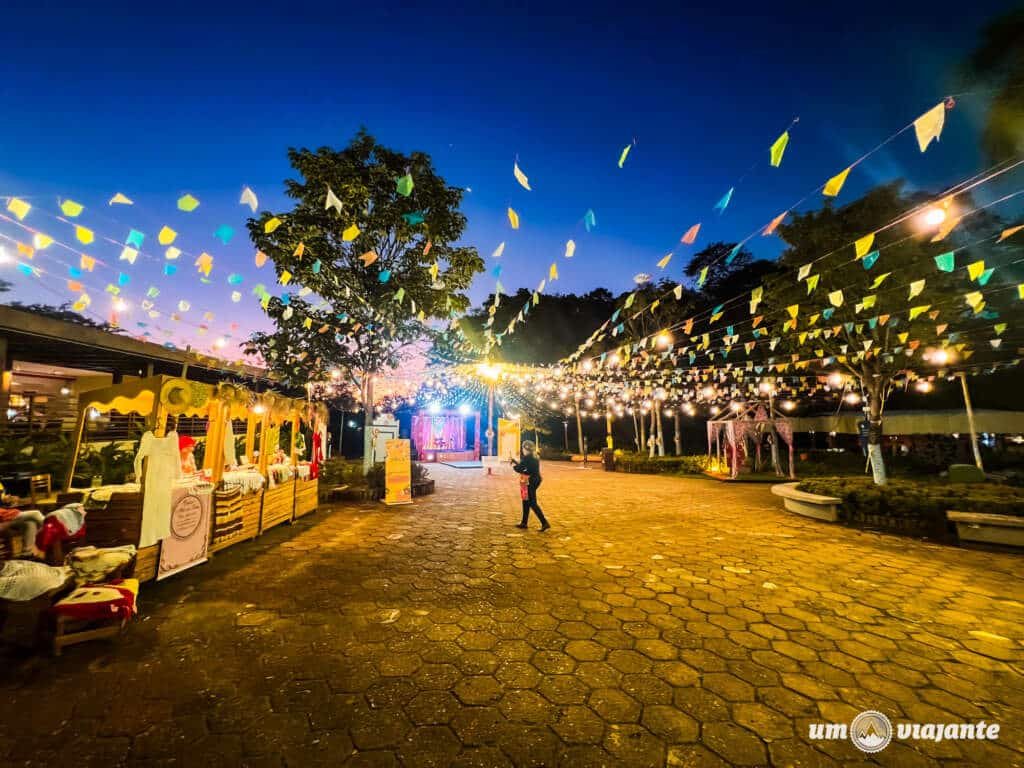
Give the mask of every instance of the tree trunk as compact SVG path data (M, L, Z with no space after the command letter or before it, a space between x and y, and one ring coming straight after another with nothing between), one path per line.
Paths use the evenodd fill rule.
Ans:
M656 407L651 409L650 418L650 429L648 437L648 446L649 458L653 458L655 454L657 445L656 426Z
M578 447L579 453L582 457L584 454L584 449L582 425L579 403L579 398L578 394L575 398L575 412L578 435Z
M874 482L879 485L884 485L887 481L886 471L881 444L882 440L882 411L883 401L881 395L881 387L875 384L868 387L868 404L869 408L868 421L868 455L872 471Z
M639 425L639 429L638 452L641 453L646 449L646 424L644 415L642 409L637 415L636 413Z
M674 420L674 436L675 453L678 457L682 455L681 424L681 416L679 410L675 409L673 414Z
M661 410L660 405L656 411L657 435L657 442L658 454L661 458L665 456L665 444Z
M364 475L368 473L374 464L374 446L373 425L374 417L373 394L373 378L371 374L364 374L363 400L364 410L364 446L363 469Z

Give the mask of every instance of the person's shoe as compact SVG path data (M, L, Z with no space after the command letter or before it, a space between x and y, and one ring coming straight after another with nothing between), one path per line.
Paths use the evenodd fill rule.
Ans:
M521 529L527 529L529 525L525 524L518 524L514 527Z
M539 530L542 533L546 531L551 527L550 524L545 523Z

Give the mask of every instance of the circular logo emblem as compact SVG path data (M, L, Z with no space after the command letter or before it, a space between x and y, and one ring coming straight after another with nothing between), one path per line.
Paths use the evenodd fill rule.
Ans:
M203 508L201 501L193 496L183 496L174 507L171 514L171 532L176 538L186 539L196 532L202 520Z
M857 748L866 753L878 753L887 747L891 741L893 733L891 722L887 716L877 711L867 710L859 714L853 719L850 729L850 737L852 742Z

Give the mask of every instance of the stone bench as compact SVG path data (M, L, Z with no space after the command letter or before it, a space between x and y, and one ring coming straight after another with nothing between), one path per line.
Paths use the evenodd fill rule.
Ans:
M1024 517L970 512L947 511L947 519L955 523L959 540L964 541L1018 547L1024 547Z
M797 490L797 482L772 485L771 493L782 498L786 509L795 513L823 521L834 522L839 521L839 506L842 500L836 497L813 494Z

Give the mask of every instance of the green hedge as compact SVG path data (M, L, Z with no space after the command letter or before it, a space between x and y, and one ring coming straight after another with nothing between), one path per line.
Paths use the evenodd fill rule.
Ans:
M645 453L629 453L616 451L616 471L632 473L657 474L700 474L705 470L708 464L708 458L703 455L696 455L655 457L651 458Z
M950 510L1024 516L1024 488L990 483L970 484L951 484L943 481L921 482L894 478L883 486L875 485L870 477L824 477L806 480L799 484L798 490L842 499L841 509L848 521L855 522L874 522L881 518L895 518L911 520L930 521L936 525L945 524L945 513Z

